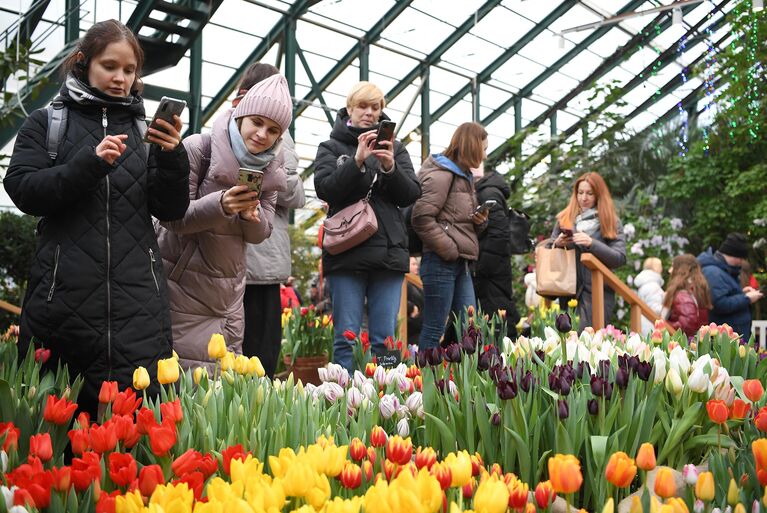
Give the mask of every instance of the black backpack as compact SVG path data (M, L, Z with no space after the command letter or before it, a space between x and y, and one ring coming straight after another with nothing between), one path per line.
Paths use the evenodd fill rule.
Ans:
M533 242L530 236L530 224L529 217L526 213L509 207L508 215L509 221L511 254L515 254L519 255L531 252L533 248Z
M423 243L414 230L412 224L412 212L414 204L404 208L403 213L408 239L409 252L411 256L418 256L422 254L423 248Z

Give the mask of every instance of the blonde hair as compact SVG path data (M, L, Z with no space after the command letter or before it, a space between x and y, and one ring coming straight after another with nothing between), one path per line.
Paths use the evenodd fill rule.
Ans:
M353 86L347 96L346 105L348 111L362 103L373 103L380 102L381 111L385 106L385 99L383 91L373 83L365 81L361 81Z
M658 273L658 274L662 274L663 267L662 266L662 262L659 258L655 257L650 257L644 260L643 269L648 270L646 269L652 270Z

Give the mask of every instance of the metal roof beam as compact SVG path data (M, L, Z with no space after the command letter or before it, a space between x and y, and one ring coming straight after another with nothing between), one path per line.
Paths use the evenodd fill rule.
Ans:
M262 59L276 41L281 38L285 25L285 18L278 20L278 21L250 54L210 101L203 110L202 115L202 124L206 123L225 101L231 92L237 85L240 80L241 76L250 65ZM292 18L296 18L305 12L312 3L312 0L297 0L291 7L287 16Z
M392 8L361 38L361 42L369 44L379 39L383 31L411 4L413 0L397 0ZM324 91L359 55L363 45L356 43L317 84L319 90ZM294 117L297 118L317 97L313 88L297 105Z

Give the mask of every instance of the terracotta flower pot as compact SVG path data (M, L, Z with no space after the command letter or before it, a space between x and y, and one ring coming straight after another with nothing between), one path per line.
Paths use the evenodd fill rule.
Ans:
M311 383L318 386L321 382L319 378L318 369L325 366L328 362L328 356L326 355L315 356L297 357L294 362L290 355L284 355L284 362L288 372L292 372L296 381L301 380L304 384Z

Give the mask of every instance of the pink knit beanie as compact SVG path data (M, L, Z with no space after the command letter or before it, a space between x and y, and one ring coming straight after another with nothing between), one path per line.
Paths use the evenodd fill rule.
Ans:
M285 77L280 74L275 74L254 85L246 94L234 110L234 118L238 119L244 117L258 115L270 119L278 124L284 133L288 128L292 118L292 101Z

